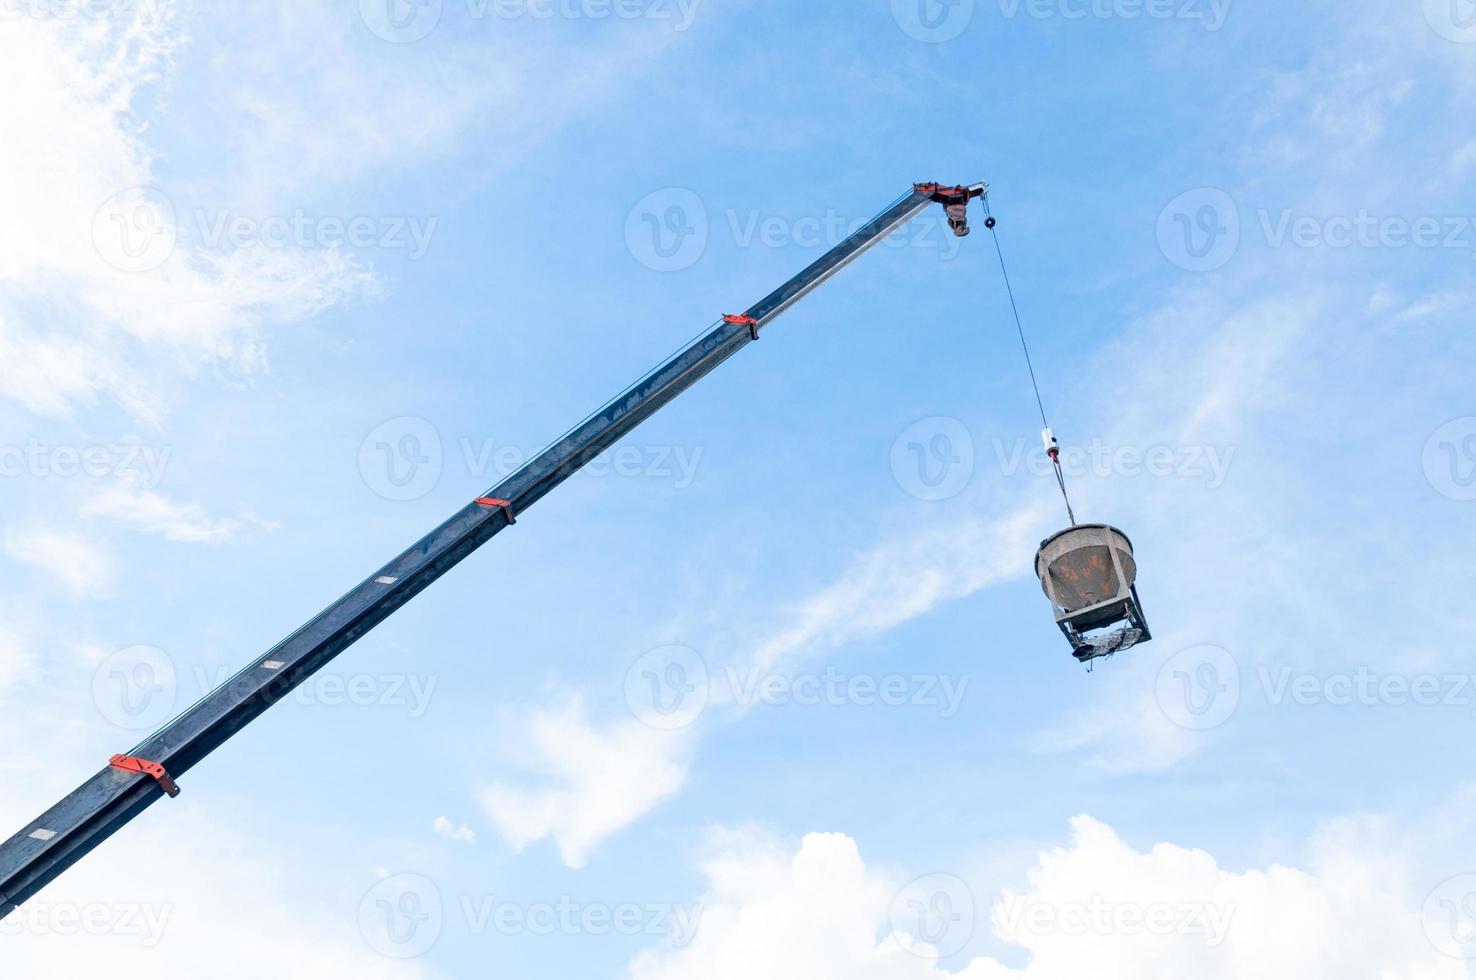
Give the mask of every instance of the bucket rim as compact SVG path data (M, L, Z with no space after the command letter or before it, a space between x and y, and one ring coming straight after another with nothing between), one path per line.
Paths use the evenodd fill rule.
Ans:
M1134 554L1134 548L1130 537L1118 527L1103 523L1078 523L1055 533L1043 540L1037 552L1037 569L1039 569L1039 557L1050 543L1068 534L1085 529L1102 529L1114 532L1119 535L1127 542L1129 553Z

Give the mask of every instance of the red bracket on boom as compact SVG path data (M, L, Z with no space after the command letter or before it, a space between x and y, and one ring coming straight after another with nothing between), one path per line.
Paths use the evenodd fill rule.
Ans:
M122 754L116 754L110 758L110 767L149 776L155 780L170 798L179 797L181 790L162 764Z
M476 499L475 503L481 506L490 507L499 507L503 510L507 520L508 525L512 525L516 523L514 513L510 501L497 498L484 497Z
M723 322L738 325L748 326L751 337L754 340L759 339L758 329L758 320L745 314L728 314L723 316Z

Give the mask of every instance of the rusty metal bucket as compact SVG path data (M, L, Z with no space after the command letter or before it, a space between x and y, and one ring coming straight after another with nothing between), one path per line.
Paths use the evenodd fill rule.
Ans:
M1137 567L1131 542L1121 530L1104 524L1075 525L1043 541L1036 557L1036 572L1053 609L1058 624L1079 660L1088 661L1124 650L1152 638L1136 592ZM1125 623L1109 633L1089 635Z

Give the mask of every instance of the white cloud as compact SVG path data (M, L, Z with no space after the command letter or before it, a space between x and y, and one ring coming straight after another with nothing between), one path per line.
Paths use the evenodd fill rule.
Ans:
M612 43L582 45L573 59L565 46L489 29L479 45L458 44L449 29L435 47L384 44L360 22L353 4L335 9L287 2L185 7L171 0L152 0L73 17L8 16L0 36L0 129L8 137L0 163L0 286L0 392L39 414L64 418L108 400L141 421L159 425L168 410L167 380L206 362L229 376L248 376L266 364L264 328L303 320L357 295L377 293L381 280L339 249L310 236L306 242L214 241L209 229L307 212L338 221L408 218L403 205L363 202L347 215L341 202L322 211L321 192L337 192L358 175L447 153L468 137L493 142L492 164L516 159L513 149L588 111L676 36L672 31L633 32ZM157 144L150 123L178 105L189 107L210 128L210 148ZM484 158L463 185L491 178ZM184 66L190 92L173 90ZM537 99L525 97L536 76Z
M249 526L275 530L275 525L252 516L213 519L199 504L175 502L155 491L129 486L111 486L99 489L90 495L82 508L83 516L104 518L116 525L130 526L146 532L160 534L170 541L212 544L228 543L237 540Z
M771 843L741 840L703 865L709 883L696 940L687 948L650 950L633 961L628 974L635 980L747 980L759 976L785 980L1077 980L1081 978L1236 980L1289 977L1311 980L1379 977L1383 980L1455 980L1466 977L1463 965L1442 955L1428 939L1398 870L1366 861L1362 853L1323 843L1317 866L1308 872L1278 865L1239 873L1222 869L1210 854L1165 843L1139 853L1098 822L1084 816L1073 821L1071 844L1041 855L1022 891L1001 891L986 909L984 883L922 878L909 886L865 867L854 840L839 834L808 834L792 858ZM1021 951L1029 961L1017 969L982 955L953 972L939 965L936 947L920 940L920 932L939 944L962 947L988 912L996 939Z
M474 844L478 841L475 832L464 823L458 825L445 816L438 816L433 823L433 830L436 835L452 842L467 844Z
M582 701L576 698L563 707L535 714L528 730L529 752L520 762L546 784L529 790L503 781L483 791L482 802L505 839L518 850L537 840L552 836L569 866L582 867L597 844L645 815L685 783L689 757L701 740L700 724L674 732L658 731L630 719L599 729L587 722ZM795 605L787 614L789 624L739 653L740 667L771 671L780 660L799 658L878 634L930 611L942 602L968 595L1029 568L1018 556L1029 553L1031 535L1043 518L1043 504L1023 507L994 522L975 518L894 537L851 563L836 581ZM711 687L712 713L735 707L718 701L737 692L719 683ZM713 716L732 722L741 711Z
M34 980L69 980L83 976L254 978L316 978L345 975L386 980L414 980L430 976L430 970L414 962L399 962L377 954L356 925L357 896L333 908L310 908L299 900L291 908L282 898L295 893L292 877L298 872L262 858L258 845L238 838L216 814L175 801L167 818L150 827L139 823L123 831L128 839L99 849L0 923L6 975ZM17 827L35 814L0 805L0 820ZM141 859L141 855L165 855L169 860Z
M481 791L481 803L503 837L518 851L540 839L553 838L568 866L583 867L596 844L654 808L684 784L690 735L682 732L662 732L629 718L598 729L588 721L582 701L574 697L562 708L532 714L525 736L526 767L542 776L540 784L529 789L496 782Z
M204 358L238 371L252 371L262 360L257 323L299 320L369 286L371 280L342 255L330 250L247 247L228 252L208 251L179 233L167 197L129 189L153 187L159 153L145 141L146 126L135 110L141 94L163 92L177 54L189 43L176 5L162 2L120 6L114 15L76 18L11 17L0 35L0 127L7 135L7 152L0 156L0 210L8 217L0 233L0 279L8 293L0 317L0 393L40 414L65 417L105 396L136 417L157 423L163 410L162 397L137 369L139 341L187 365ZM145 246L143 265L133 266L123 246ZM128 194L118 215L103 209Z
M834 583L815 592L786 612L789 624L758 643L750 657L754 666L768 669L786 657L816 652L877 635L929 612L945 601L965 597L1002 581L1027 573L1030 565L1020 557L1032 553L1051 504L1038 501L1008 511L996 519L971 517L889 539L848 565Z
M28 649L14 632L0 624L0 694L3 694L27 674L33 665L33 659Z
M40 528L7 532L4 541L4 550L12 560L38 568L72 592L82 597L95 597L105 594L113 578L114 571L112 559L88 538L78 533Z

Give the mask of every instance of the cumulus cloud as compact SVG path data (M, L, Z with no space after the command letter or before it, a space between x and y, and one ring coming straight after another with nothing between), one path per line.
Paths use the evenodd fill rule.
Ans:
M1327 848L1310 871L1280 866L1236 872L1223 869L1209 853L1165 843L1139 852L1091 817L1072 821L1070 844L1039 856L1024 889L999 891L986 909L986 883L933 874L908 883L866 867L855 841L841 834L808 834L792 855L769 841L738 840L704 863L708 884L701 927L689 947L650 950L635 959L628 970L632 980L745 980L754 977L854 980L1171 980L1259 980L1269 977L1340 980L1356 976L1400 980L1457 980L1466 976L1462 963L1444 956L1430 941L1397 873L1364 860L1361 853ZM939 947L966 948L985 916L997 942L1014 947L1025 962L1018 967L981 955L950 969L940 964Z
M479 796L488 815L509 844L519 850L538 840L553 838L566 865L584 867L595 845L655 807L683 784L688 770L689 734L656 730L630 718L599 727L589 721L582 700L576 697L557 709L535 712L528 721L521 748L527 755L527 766L535 775L528 786L497 782L485 787Z
M445 816L439 816L434 820L432 830L438 836L455 843L474 844L478 841L475 832L464 823L458 825Z

